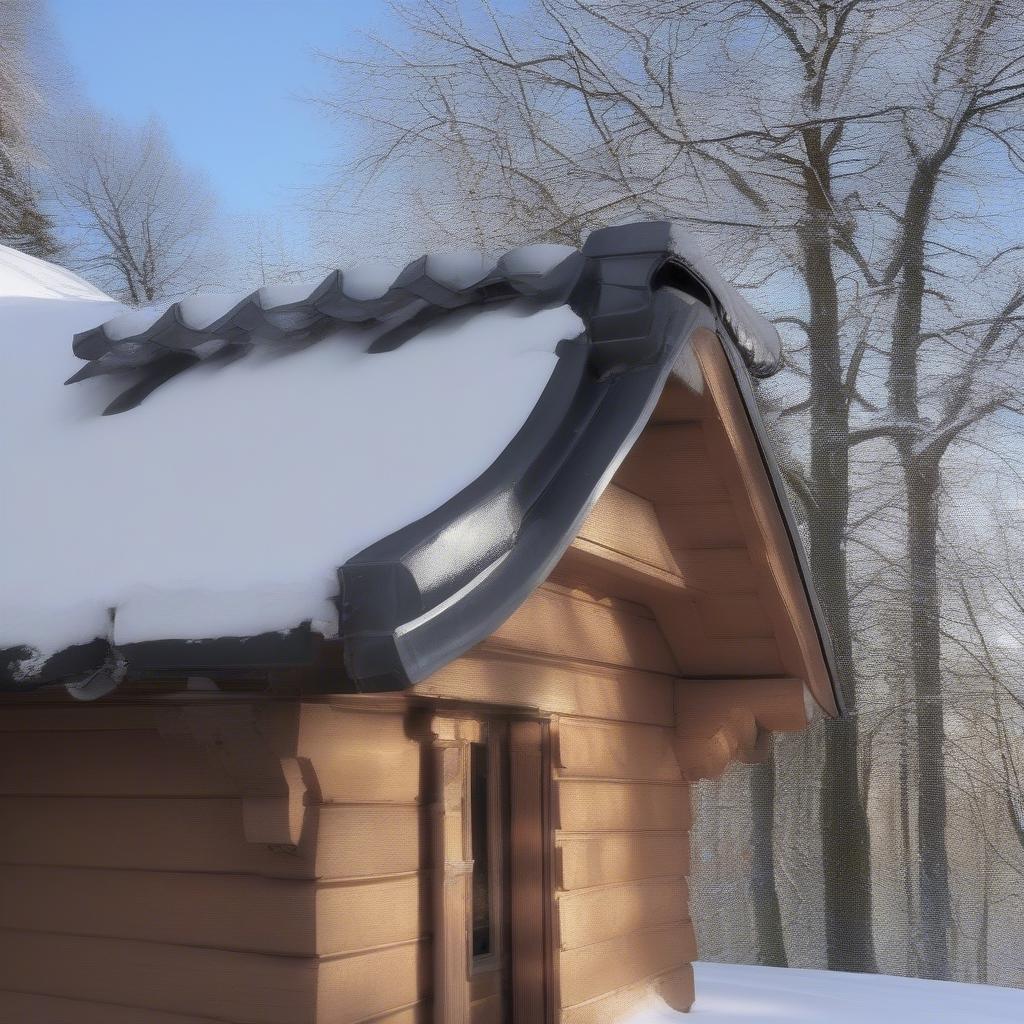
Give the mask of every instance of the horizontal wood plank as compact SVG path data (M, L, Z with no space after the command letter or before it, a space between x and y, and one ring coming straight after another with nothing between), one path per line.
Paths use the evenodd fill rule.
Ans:
M559 982L562 1007L567 1007L616 990L650 976L663 973L691 962L696 957L696 946L691 924L686 922L634 933L571 950L564 950L559 955Z
M170 1014L143 1008L122 1006L22 992L0 991L0 1024L224 1024L223 1020L218 1021L205 1016Z
M231 1021L244 1020L253 1024L313 1024L319 963L314 959L268 956L91 937L75 937L23 931L0 931L0 989L27 991L67 998L135 1006L171 1013L213 1016Z
M386 948L362 955L332 959L322 964L317 999L318 1014L316 1024L329 1021L333 1024L366 1024L370 1021L392 1024L416 1018L418 1012L414 1005L429 995L431 982L432 956L429 941Z
M7 866L0 874L0 928L92 935L283 955L323 955L361 950L417 938L426 931L426 887L420 875L351 884L282 880L238 875Z
M709 639L770 639L773 635L773 625L759 596L754 594L703 594L695 604L702 631Z
M652 424L647 427L616 474L616 484L659 505L716 502L727 502L730 496L717 468L709 458L702 424L692 422L675 424Z
M534 652L549 656L670 674L676 671L676 663L654 619L634 612L620 605L596 601L584 595L553 587L549 584L535 591L517 611L495 631L489 642L493 645Z
M752 563L746 548L708 548L704 549L676 549L676 555L680 571L688 588L718 595L753 594L757 589L757 580Z
M0 992L0 1024L225 1024L223 1018L215 1019L203 1016L172 1014L145 1008L123 1006L20 992ZM356 1024L431 1024L433 1019L428 999L406 1007L365 1018Z
M404 803L420 799L420 744L410 735L405 714L359 713L346 708L339 710L323 703L302 704L297 751L300 756L308 759L315 773L319 799L326 803L341 803L366 801Z
M63 936L34 932L0 931L0 989L35 992L59 997L143 1007L167 1013L189 1014L261 1024L311 1024L328 1019L334 1024L355 1024L416 1003L428 993L429 945L421 942L383 948L361 955L327 959L272 956L92 937Z
M674 681L663 676L639 671L602 669L584 664L541 658L519 657L482 647L444 667L413 688L417 694L506 705L594 718L674 726Z
M557 827L566 832L645 831L686 830L690 824L689 788L684 784L611 782L605 781L560 780L554 786Z
M774 639L747 638L726 640L704 637L702 642L689 645L681 644L680 661L680 676L685 678L742 677L756 678L784 674L778 647Z
M687 887L684 878L671 880L636 882L560 894L557 900L560 944L562 949L571 949L660 925L688 919Z
M699 494L693 494L690 501L682 505L663 503L657 506L659 521L672 549L690 550L697 549L736 548L745 546L746 541L742 527L731 500L707 501Z
M298 848L274 848L245 841L240 801L224 799L69 798L65 797L0 798L0 863L184 871L231 872L282 878L347 878L409 872L420 868L426 841L422 810L415 806L357 805L307 808L306 829Z
M668 572L582 538L576 538L564 554L552 577L583 588L641 603L649 602L652 594L661 596L674 594L681 595L687 591L686 580L677 572Z
M711 635L704 622L700 611L704 597L698 597L694 602L655 606L665 635L675 653L680 676L702 678L727 677L731 678L777 676L784 674L778 647L774 637L751 637L721 638ZM747 600L752 595L735 595Z
M316 902L316 950L322 955L362 950L407 941L425 935L430 927L429 914L430 889L428 874L424 872L413 876L354 884L321 883L318 887Z
M657 833L618 833L577 835L560 832L556 837L556 884L564 891L619 882L684 875L689 870L689 837L686 831Z
M306 811L316 816L310 827L315 845L314 862L316 876L323 879L350 879L415 871L427 863L428 832L425 809L416 806L358 805L337 805Z
M389 713L356 711L319 702L304 702L291 706L270 704L253 709L246 705L191 705L180 708L179 716L165 716L160 728L42 729L6 732L0 748L0 795L155 796L237 796L252 779L253 753L274 770L282 757L303 756L315 777L316 800L328 803L365 802L413 802L420 797L420 752L418 742L410 736L403 708ZM21 720L44 726L48 716L41 713ZM48 717L58 721L66 713L54 706ZM108 725L126 718L117 715L107 718ZM103 721L84 712L84 720Z
M670 729L634 724L599 723L570 717L560 717L556 733L556 757L559 774L563 777L598 777L627 780L648 780L681 781L681 776L673 745L674 733Z
M663 533L654 507L651 502L612 483L607 486L580 529L578 538L618 553L672 575L678 575L674 557Z
M0 798L0 862L10 864L37 864L70 866L243 872L285 877L310 877L313 872L312 851L284 852L244 841L241 801L232 799L149 799L145 798L5 797Z
M648 978L615 991L562 1010L559 1024L602 1024L623 1019L652 996L661 999L673 1009L684 1011L690 1008L694 1000L694 982L692 965L684 964L658 976Z
M224 769L212 749L183 737L166 738L155 730L135 729L95 731L40 731L6 732L0 744L0 795L145 796L238 796L238 785Z

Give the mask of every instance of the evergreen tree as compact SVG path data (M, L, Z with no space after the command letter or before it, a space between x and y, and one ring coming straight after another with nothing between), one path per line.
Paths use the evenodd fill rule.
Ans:
M32 149L29 130L32 117L39 112L40 105L28 68L26 41L37 12L36 5L28 0L0 0L0 242L42 258L52 258L58 250L52 222L41 207L39 197L31 182Z

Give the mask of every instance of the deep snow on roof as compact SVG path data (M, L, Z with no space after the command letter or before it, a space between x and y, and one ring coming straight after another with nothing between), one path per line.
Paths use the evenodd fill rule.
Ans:
M538 310L516 302L458 314L423 330L397 349L364 357L380 328L344 327L306 347L264 345L244 359L215 367L198 364L119 417L99 415L123 383L103 375L65 388L63 382L83 365L71 352L71 336L111 318L121 309L73 275L0 246L0 416L4 422L0 466L6 496L0 508L0 648L25 645L33 649L19 671L28 676L54 652L101 637L116 645L145 640L257 635L307 622L328 637L337 633L337 567L360 549L436 508L480 475L522 427L554 369L557 342L580 334L582 321L565 306Z
M7 247L0 244L0 299L14 298L23 299L90 299L110 302L109 297L83 279L63 268ZM106 316L112 315L108 309Z
M1024 1018L1024 990L861 974L706 963L694 963L697 998L690 1013L677 1013L664 1005L642 1008L624 1024L1019 1024Z

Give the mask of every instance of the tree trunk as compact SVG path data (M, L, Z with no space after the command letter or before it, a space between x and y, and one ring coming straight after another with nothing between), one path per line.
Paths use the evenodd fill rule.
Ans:
M752 769L751 778L752 825L752 847L751 889L758 948L758 964L782 967L788 966L774 867L774 825L775 769L773 744L770 745L766 761Z
M940 652L940 601L937 567L938 504L939 472L935 460L910 457L904 464L908 505L908 535L911 617L911 660L914 683L919 764L917 812L918 816L918 875L920 899L920 972L925 978L949 979L949 930L952 922L946 841L947 807L944 748L944 710L942 704Z
M821 817L827 957L829 969L875 973L878 969L873 938L871 856L868 823L859 788L855 674L849 608L845 535L849 498L846 449L835 443L826 416L820 416L816 425L812 416L812 450L825 448L830 466L813 474L819 508L810 516L810 565L819 596L827 610L837 669L851 717L831 723L826 734L826 756L822 779ZM839 393L832 390L833 403L843 404Z
M901 712L898 723L900 762L899 778L900 786L899 790L900 802L899 806L901 867L903 876L906 947L903 964L904 973L911 975L914 971L918 960L916 946L916 919L915 914L912 845L910 817L910 795L911 751L908 722ZM900 685L900 704L905 700L905 687Z
M925 240L934 193L943 162L956 146L952 137L942 152L919 164L905 211L902 268L894 316L888 380L890 411L898 425L893 439L901 465L907 503L907 542L909 575L911 672L914 688L918 759L917 818L919 903L918 974L930 979L949 978L949 931L952 922L946 842L946 785L944 755L944 715L941 699L940 601L937 562L941 449L936 453L918 451L922 421L919 385L925 282Z
M870 842L866 815L857 793L857 721L848 719L829 724L826 741L826 761L822 782L821 818L825 887L825 919L828 965L830 969L878 973L872 927L872 890ZM832 634L835 644L839 630L834 628Z
M816 589L828 616L838 673L851 717L831 724L826 736L826 756L821 785L821 817L827 957L829 969L877 973L872 926L872 881L868 823L859 792L856 689L849 606L846 537L850 499L849 470L849 417L840 338L837 285L834 268L828 200L819 190L829 171L827 161L815 160L820 142L812 131L805 140L815 168L805 176L810 205L809 222L799 233L809 300L810 383L810 481L814 499L807 508L809 532L809 562Z
M989 980L990 905L991 897L991 857L987 837L983 835L983 857L982 900L981 919L979 928L976 981L980 984L988 984Z

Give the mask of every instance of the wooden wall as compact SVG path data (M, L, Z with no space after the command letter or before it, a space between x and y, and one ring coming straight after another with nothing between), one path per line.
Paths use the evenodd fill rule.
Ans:
M483 645L415 689L441 698L522 706L551 717L553 902L556 1018L565 1024L611 1024L654 992L676 1009L687 1009L693 1000L691 962L696 955L686 884L691 781L718 774L734 759L757 759L769 731L804 727L807 684L825 711L835 710L818 638L781 515L748 420L717 337L703 331L694 346L706 385L700 392L670 381L652 419L548 581Z
M541 587L485 645L435 674L415 691L443 699L525 707L551 719L552 898L555 1018L563 1024L611 1024L656 991L675 1008L687 1009L692 1001L692 969L695 950L686 889L690 795L674 753L676 662L651 612L636 602L550 582Z
M5 1024L314 1024L423 1022L430 978L426 837L420 794L420 742L410 734L404 704L340 698L300 704L173 700L85 705L41 701L0 703L0 1023Z
M668 725L613 722L560 714L554 721L555 888L558 1000L563 1024L604 1024L641 1001L653 985L677 1009L686 1009L692 1000L692 972L689 964L697 955L689 916L687 888L690 787L682 780L673 749L673 729Z

